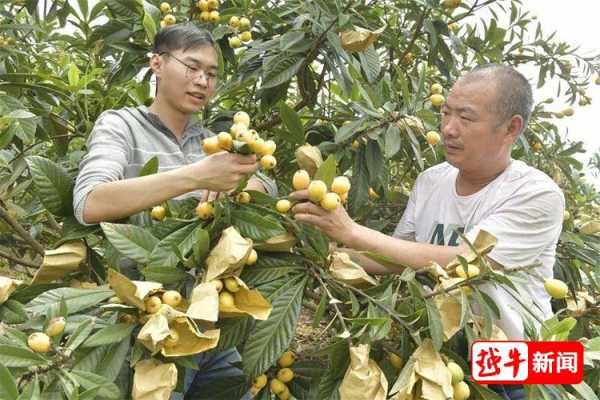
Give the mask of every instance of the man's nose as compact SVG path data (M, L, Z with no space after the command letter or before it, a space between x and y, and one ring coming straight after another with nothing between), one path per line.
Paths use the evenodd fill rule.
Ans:
M440 130L444 138L445 137L456 137L458 133L458 131L456 125L456 120L453 116L447 116L442 119L441 128Z

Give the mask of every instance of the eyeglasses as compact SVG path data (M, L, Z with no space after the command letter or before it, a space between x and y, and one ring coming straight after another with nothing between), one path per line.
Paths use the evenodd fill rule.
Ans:
M174 59L181 64L186 67L185 77L191 80L197 80L200 76L204 76L208 84L214 84L218 76L215 72L210 72L212 71L207 72L197 67L192 66L183 61L176 57L172 54L168 52L162 52L157 55L163 55L165 54Z

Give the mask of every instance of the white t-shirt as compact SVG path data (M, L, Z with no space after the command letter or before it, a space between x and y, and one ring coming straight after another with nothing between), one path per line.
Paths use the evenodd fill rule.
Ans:
M409 199L407 207L394 233L395 237L419 242L450 246L460 245L460 238L454 230L465 232L468 239L472 242L481 228L496 236L498 243L488 256L507 269L541 263L534 273L545 279L552 277L556 246L561 231L565 204L561 190L546 174L517 160L513 160L508 168L492 182L476 193L468 196L458 196L455 184L459 170L446 162L430 168L419 175ZM507 291L511 289L491 284L483 284L478 287L492 298L500 310L501 318L496 323L510 339L523 339L522 313L532 320L531 314L527 314ZM543 288L543 281L528 274L527 282L516 286L524 293L517 294L520 300L527 304L530 311L544 320L552 315L549 296Z

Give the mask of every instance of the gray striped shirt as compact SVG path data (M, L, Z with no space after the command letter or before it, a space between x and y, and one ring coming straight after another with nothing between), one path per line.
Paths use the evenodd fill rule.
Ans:
M95 186L102 183L138 177L141 169L152 157L157 156L159 163L159 174L203 159L206 155L202 150L201 142L204 138L215 135L203 126L201 122L194 117L191 118L180 141L161 121L157 115L152 113L144 106L105 111L99 117L87 141L87 152L81 161L74 191L73 199L75 215L80 224L89 225L83 221L83 211L86 198ZM270 195L277 196L276 183L257 171L256 176L260 179ZM179 199L201 196L202 191L193 191L175 198ZM140 217L132 216L132 222L136 223Z

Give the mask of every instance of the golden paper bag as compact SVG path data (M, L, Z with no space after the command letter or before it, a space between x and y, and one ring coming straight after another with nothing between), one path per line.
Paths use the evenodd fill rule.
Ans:
M332 255L332 261L329 268L331 275L337 280L356 287L362 287L376 285L377 281L373 277L369 276L365 270L359 265L353 262L348 254L343 252L334 252Z
M212 283L208 282L206 283L202 283L195 287L193 291L189 307L187 308L186 315L193 319L208 321L214 322L218 320L219 308L219 299L218 291Z
M290 252L293 247L296 243L297 239L291 234L286 232L286 233L272 237L263 242L253 244L254 249L262 251L279 252Z
M234 298L234 307L219 307L219 315L222 317L233 317L249 315L258 320L267 320L272 310L271 304L262 296L258 290L250 290L242 280L235 276L234 276L239 286L239 290L232 294Z
M361 52L366 50L369 46L373 44L378 37L382 34L385 29L385 26L375 31L371 31L367 29L359 27L355 27L355 29L346 31L340 33L340 40L344 49L349 52Z
M204 332L200 332L191 322L189 318L185 317L178 317L169 321L170 328L175 330L179 336L179 341L175 346L171 347L162 346L160 353L167 357L177 357L197 354L203 352L213 349L217 346L220 335L220 330L208 330Z
M477 236L472 244L477 251L480 255L482 257L490 253L493 249L497 243L497 239L493 235L488 232L484 230L480 230L477 235ZM465 253L460 256L465 258L468 263L475 263L479 256L470 249ZM453 270L461 264L457 258L446 265L445 270Z
M120 299L126 304L134 306L144 311L145 311L144 299L149 296L161 290L163 286L161 283L146 281L133 281L113 269L108 269L108 282L111 288Z
M206 261L207 266L207 270L204 278L204 282L208 282L215 279L224 274L233 275L239 275L252 249L252 245L250 241L242 237L234 227L230 227L222 231L222 235L219 241L209 254Z
M16 289L20 285L22 284L22 281L6 277L0 276L0 304L4 303Z
M81 240L66 243L53 250L45 250L42 263L32 280L32 284L49 283L55 280L63 278L68 274L79 270L80 265L87 257L87 248L83 241Z
M306 170L310 176L314 176L314 175L323 162L322 155L318 147L306 144L299 147L295 152L295 157L298 164L300 168Z
M168 318L165 314L160 311L152 315L151 315L138 334L137 339L154 354L158 352L162 348L164 340L169 336L170 330ZM167 305L163 305L162 308Z
M134 368L135 370L133 382L132 397L133 400L169 400L172 392L176 386L177 382L177 369L174 363L163 364L153 359L139 361Z
M453 389L451 381L451 374L446 366L437 350L436 351L431 340L432 339L425 339L419 347L415 351L412 356L415 360L414 371L420 378L428 380L437 384L440 388L444 399L453 397ZM434 387L430 386L427 388L433 391Z
M451 291L435 296L433 300L440 313L443 329L445 341L449 340L454 334L460 330L460 326L463 306L462 299L461 288L458 288ZM447 289L458 283L464 281L464 278L452 278L448 279L441 279L439 284L433 289L435 291L443 289Z
M340 400L362 400L366 399L373 400L385 400L387 397L388 383L385 376L375 361L369 358L370 347L367 343L350 348L350 365L339 388Z

